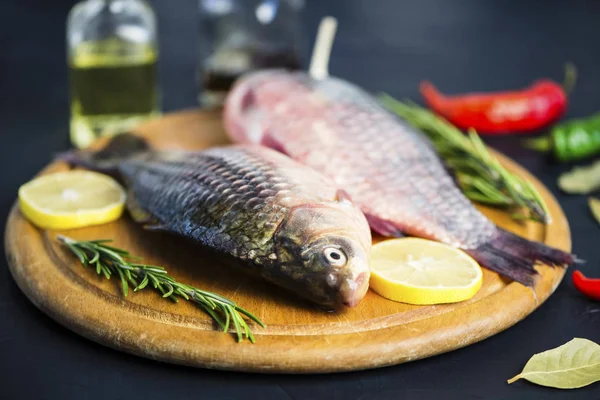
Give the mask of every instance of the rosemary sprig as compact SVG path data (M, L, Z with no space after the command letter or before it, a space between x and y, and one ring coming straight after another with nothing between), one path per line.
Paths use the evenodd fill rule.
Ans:
M238 342L246 338L254 343L255 339L249 326L243 316L255 322L260 326L264 327L263 323L250 312L240 307L231 300L214 293L209 292L175 281L163 267L144 264L140 263L141 259L131 255L128 251L107 245L111 240L78 241L59 234L58 239L65 245L78 257L83 266L90 266L94 267L98 275L102 275L107 279L116 274L120 279L124 296L128 295L130 284L134 291L142 290L150 285L162 294L162 298L168 298L177 303L180 297L195 303L211 317L215 320L224 332L228 332L232 325L237 337Z
M474 130L470 130L466 136L452 124L428 110L413 103L399 101L386 94L381 94L379 98L383 105L428 136L440 155L455 173L459 184L466 196L472 200L489 205L509 209L514 219L531 219L539 222L550 223L550 217L546 204L531 183L507 171L489 152L481 139Z

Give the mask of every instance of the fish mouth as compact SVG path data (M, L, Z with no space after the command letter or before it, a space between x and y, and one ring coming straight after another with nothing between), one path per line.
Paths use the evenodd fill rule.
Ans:
M368 289L369 283L369 272L361 272L355 279L347 278L342 284L340 288L341 298L341 302L344 307L348 307L352 308L359 304L365 295Z

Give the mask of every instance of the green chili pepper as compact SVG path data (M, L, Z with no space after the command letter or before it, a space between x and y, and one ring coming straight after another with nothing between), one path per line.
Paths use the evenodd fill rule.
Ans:
M552 153L555 158L560 161L570 161L582 159L596 154L600 154L600 112L584 119L576 119L564 122L553 127L549 135L529 140L525 142L525 146L534 150L548 153Z

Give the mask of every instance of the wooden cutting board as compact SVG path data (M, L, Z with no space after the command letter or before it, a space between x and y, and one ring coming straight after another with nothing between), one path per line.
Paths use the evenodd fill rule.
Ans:
M246 371L300 373L346 371L371 368L406 362L453 350L487 338L511 326L529 314L549 297L564 276L564 269L539 266L541 278L533 290L500 278L496 273L484 269L483 287L473 299L457 304L429 306L416 306L391 302L370 291L359 307L338 313L320 311L277 288L237 273L212 256L184 241L167 235L144 231L127 216L114 223L90 228L61 232L76 239L114 238L116 245L143 257L149 263L165 266L176 279L229 297L245 308L253 312L268 325L264 330L254 326L257 344L237 343L231 335L218 332L209 318L193 305L185 302L171 303L149 290L122 296L118 282L98 277L94 271L84 268L57 243L56 232L39 230L26 221L15 205L8 219L5 242L11 272L19 286L35 305L60 323L82 335L107 346L148 358L191 366ZM154 146L164 149L198 149L227 143L218 115L196 111L186 111L161 118L139 128L138 132L148 137ZM533 223L518 224L501 212L483 208L484 213L501 226L523 236L570 251L570 235L567 221L555 199L538 181L517 164L499 155L500 161L511 170L533 182L547 202L553 221L549 226ZM63 162L54 162L40 173L45 174L68 169Z

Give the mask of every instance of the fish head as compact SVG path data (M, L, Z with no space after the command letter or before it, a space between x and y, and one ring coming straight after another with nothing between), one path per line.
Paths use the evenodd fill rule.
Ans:
M223 119L225 130L233 142L239 143L262 144L269 132L264 123L267 114L271 117L280 116L290 120L298 119L306 115L314 115L314 106L319 107L323 105L318 100L318 96L314 96L312 88L312 79L307 74L300 72L291 72L280 69L266 69L247 73L238 79L229 93L224 103Z
M357 86L346 81L333 77L322 79L315 79L305 72L299 71L288 71L281 69L266 69L246 73L238 79L229 93L224 103L223 120L226 132L233 142L244 143L261 144L278 149L281 144L288 141L327 142L327 137L335 134L325 121L332 109L350 116L368 110L375 113L379 112L387 113L373 97Z
M287 274L287 278L294 281L293 287L296 292L304 297L315 299L322 305L336 309L356 306L367 292L370 275L369 260L371 244L371 233L367 222L361 211L349 201L345 200L295 206L291 211L276 234L276 241L280 252L279 257L282 262L282 273Z

